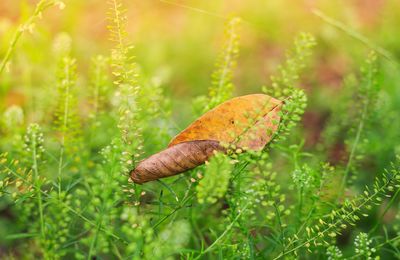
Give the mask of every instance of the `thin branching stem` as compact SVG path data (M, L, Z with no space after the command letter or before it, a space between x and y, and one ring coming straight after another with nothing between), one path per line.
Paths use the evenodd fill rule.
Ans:
M71 82L70 75L70 64L71 63L67 62L64 71L66 86L65 93L63 117L61 136L59 155L58 164L58 173L57 177L58 183L58 194L59 198L61 198L62 182L62 178L63 162L65 146L65 132L68 126L69 113L70 95L70 80Z
M356 150L360 140L367 116L369 109L370 102L370 97L368 94L367 97L364 103L362 110L361 115L357 129L356 135L353 143L352 146L348 161L346 165L344 173L341 184L339 190L337 199L339 199L343 192L347 183L348 178L351 168L353 165L353 161L356 154ZM368 73L368 81L366 87L368 91L371 88L372 84L372 70L373 69L369 68Z
M381 215L380 215L373 228L367 233L372 234L377 230L377 229L381 223L383 219L386 214L392 207L400 193L400 189L398 189L392 197L389 202L386 206Z
M320 10L319 9L315 9L311 12L315 15L322 19L323 21L344 32L351 37L359 41L375 51L394 65L399 66L399 64L390 52L374 43L366 37L360 33L351 28L347 25L327 15Z
M31 144L32 154L32 160L33 164L32 168L34 173L34 182L36 193L38 206L40 222L40 227L41 237L44 241L45 239L45 226L43 212L42 196L39 175L38 167L37 154L37 147L36 138L31 138L33 139Z
M30 30L30 28L29 27L33 25L36 19L37 19L41 16L42 12L56 4L56 1L42 0L40 0L37 4L33 13L26 21L19 25L12 38L9 45L5 55L2 60L0 64L0 76L4 70L5 69L15 50L17 44L22 35L25 31Z
M195 260L199 259L204 255L213 250L213 249L225 236L233 227L233 226L238 220L243 213L247 210L248 204L246 204L240 211L233 220L227 227L221 235L209 246L203 251L202 250L201 254L196 257Z

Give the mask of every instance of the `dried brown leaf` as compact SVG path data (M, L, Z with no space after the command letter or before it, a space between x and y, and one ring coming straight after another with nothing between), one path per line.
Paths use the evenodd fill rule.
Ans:
M203 141L190 141L177 144L149 157L141 162L139 164L131 173L131 177L134 182L139 184L161 178L172 176L194 168L202 164L209 159L209 157L213 155L214 151L222 151L224 150L217 141L201 140Z
M261 150L271 140L272 136L277 129L280 118L279 113L283 102L263 94L255 94L245 96L234 98L225 102L206 113L194 122L174 138L170 143L168 148L140 162L138 166L131 172L131 177L133 181L140 184L146 182L178 174L194 168L202 164L206 161L213 155L214 151L226 151L225 147L232 146L246 150Z

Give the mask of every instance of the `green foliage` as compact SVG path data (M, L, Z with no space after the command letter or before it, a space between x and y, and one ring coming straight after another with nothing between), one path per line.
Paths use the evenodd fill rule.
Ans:
M316 44L315 40L313 36L307 33L301 33L295 37L293 48L286 53L286 59L284 63L278 67L278 71L277 75L271 77L272 85L269 87L263 87L263 91L272 96L279 99L284 100L291 97L293 91L294 93L300 77L300 73L305 69L307 58L312 54L312 50Z
M127 33L126 29L127 25L127 20L126 11L121 2L117 0L113 0L109 2L109 11L107 15L108 21L109 23L107 27L110 33L110 40L116 45L112 50L111 54L113 73L116 78L114 82L117 86L126 85L126 87L133 91L132 95L134 95L138 90L136 78L137 78L136 65L133 61L133 57L130 53L134 46L127 41Z
M160 7L154 15L151 2L135 4L127 10L120 0L109 0L107 14L100 13L107 4L96 3L100 8L85 16L78 13L87 3L70 1L61 18L43 11L54 5L65 7L60 1L40 0L35 10L30 10L29 4L21 4L21 21L8 28L6 20L0 18L0 53L2 60L0 71L0 259L302 259L346 259L399 258L400 230L399 196L400 192L399 125L398 121L400 77L396 70L378 56L387 53L378 48L365 57L365 49L340 37L332 31L313 28L319 45L311 34L298 34L280 66L275 66L285 39L280 32L282 22L269 29L275 18L268 16L264 5L257 1L261 14L243 12L246 34L238 35L239 18L226 18L225 34L220 36L222 44L209 85L200 80L209 68L203 66L215 46L206 41L213 28L205 25L222 22L205 12L198 18L200 27L190 23L197 14L181 16ZM140 185L130 182L128 174L143 157L165 149L169 141L190 120L237 94L260 92L257 73L276 68L269 84L260 91L284 102L278 129L271 142L261 151L246 151L230 145L227 154L216 153L206 164L183 174ZM206 86L197 92L208 91L207 95L192 99L185 97L181 86ZM164 17L168 30L162 35L156 22L140 20L156 16ZM100 45L104 16L108 19L110 42ZM323 77L339 79L347 72L341 85L332 87ZM96 42L90 41L82 31L87 27L96 34ZM239 52L239 37L242 51L240 70L235 70ZM398 39L392 36L391 48L398 51ZM331 24L348 33L342 25L324 17ZM128 17L140 17L128 26ZM246 85L235 87L234 78ZM163 14L165 10L174 15L168 19ZM20 37L26 30L32 33L29 37ZM194 103L195 112L190 114L190 103ZM131 41L131 35L135 35L135 49ZM139 25L150 24L151 31ZM69 33L57 33L60 27ZM388 28L382 31L394 36ZM330 64L332 55L337 63ZM311 61L312 70L306 68ZM85 27L86 18L91 24Z
M63 147L67 146L67 149L71 149L69 153L73 154L78 150L71 146L76 140L80 133L80 122L78 117L76 91L75 89L76 79L76 60L67 55L61 58L58 71L57 88L58 93L57 104L55 112L55 121L54 123L56 128L59 132L61 137L60 143Z
M372 239L369 239L368 234L362 232L358 234L354 241L355 248L355 252L363 259L369 259L367 260L373 259L372 257L376 250L375 248L371 248Z
M343 255L341 251L337 246L333 245L332 245L327 248L327 255L329 260L338 260L343 259Z
M205 175L201 180L196 188L197 196L199 203L215 203L220 198L224 196L227 190L233 165L229 158L222 153L218 153L214 156L213 156L207 164Z
M342 99L342 103L337 108L333 110L331 118L324 136L329 147L337 142L344 142L348 151L348 157L343 167L343 175L339 190L339 196L343 191L350 179L352 183L356 179L357 167L364 160L367 153L368 141L367 135L372 126L380 121L377 116L380 109L378 105L379 83L378 66L377 55L372 51L368 56L360 71L360 76L357 78L353 75L348 76L344 83L347 92ZM344 140L340 140L343 132L346 132Z
M307 97L304 90L297 88L299 83L298 81L300 74L306 66L306 59L311 55L311 51L316 43L314 38L312 35L305 33L300 33L295 39L293 49L288 52L285 62L279 66L277 76L271 76L272 85L269 87L262 87L263 92L284 102L284 105L281 112L281 121L276 135L280 140L284 140L291 130L301 119L307 104Z
M360 217L367 217L368 215L365 211L371 208L373 204L378 205L382 202L383 197L391 197L390 192L396 188L400 187L400 168L399 161L392 165L392 169L385 172L382 178L376 178L376 179L372 188L366 187L363 194L360 195L351 200L345 200L342 207L332 210L324 219L320 218L314 226L306 227L307 235L305 238L301 239L296 235L288 239L288 243L284 252L279 255L283 256L290 253L296 253L297 250L303 247L309 248L315 246L321 246L325 244L329 244L329 239L341 234L341 230L346 228L350 225L355 225L360 219Z
M377 75L378 70L377 67L377 59L376 54L372 52L368 57L365 65L361 69L361 80L359 90L355 93L357 94L353 109L355 115L352 120L358 120L357 129L351 128L350 131L350 136L353 136L352 140L346 140L346 143L350 151L348 162L347 162L341 187L341 191L343 189L347 180L349 173L355 166L356 159L360 160L362 157L362 152L357 151L361 149L357 146L362 146L362 142L366 142L368 141L362 138L366 127L376 110L377 94L379 90L377 82L378 82Z
M313 177L311 173L312 169L307 165L303 165L303 166L297 169L292 173L293 182L296 187L296 188L300 189L309 188L313 181Z
M112 73L115 77L114 83L116 87L114 103L119 117L117 125L120 131L121 144L121 165L124 172L128 172L133 167L140 157L142 148L142 142L140 124L138 119L140 109L138 105L138 98L139 88L137 80L138 74L131 52L134 46L128 42L126 29L127 25L127 20L126 11L119 0L114 0L109 2L110 8L108 15L110 38L115 45L111 52L111 61Z

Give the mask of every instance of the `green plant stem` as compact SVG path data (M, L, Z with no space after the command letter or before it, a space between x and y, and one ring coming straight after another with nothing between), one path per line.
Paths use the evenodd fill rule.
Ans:
M153 226L153 229L157 228L157 227L167 219L172 216L179 210L186 206L186 205L190 200L192 198L196 195L196 192L194 192L191 194L187 193L183 199L181 201L178 206L173 209L169 214L165 216Z
M274 207L276 214L279 226L280 232L280 240L282 248L282 254L285 254L285 238L284 229L283 227L281 218L279 208L278 210L278 206L274 201Z
M360 140L361 134L364 128L365 121L367 116L368 109L370 101L370 98L368 97L364 104L359 124L357 128L356 136L354 141L344 173L344 174L339 190L337 197L337 201L338 200L344 191L347 181L348 177L356 151L356 149ZM367 88L369 90L372 84L371 79L372 75L370 74L372 73L371 68L368 73L369 78Z
M235 173L231 179L232 181L239 177L250 163L249 161L245 161L247 162L243 163L242 167L236 172L238 173Z
M11 58L11 57L14 52L17 43L21 37L24 32L26 31L29 26L33 24L35 20L39 17L43 11L52 6L56 4L55 3L54 1L45 0L41 0L36 6L34 12L26 21L19 25L11 40L8 48L5 55L2 60L0 64L0 76L6 67L8 65L7 64Z
M98 117L99 110L100 90L100 85L101 79L100 81L102 71L101 70L100 66L95 66L95 70L94 75L95 78L94 83L94 98L93 107L94 105L93 112L93 116L91 124L92 131L90 131L89 140L88 142L91 146L92 144L94 133L96 133L97 128L96 124Z
M69 111L70 85L70 63L67 63L67 66L65 66L66 84L64 107L63 120L62 133L60 145L59 159L58 170L57 181L58 179L58 195L60 199L61 197L62 183L62 177L63 161L65 149L65 132L67 128L68 124Z
M218 73L218 81L215 91L218 93L222 93L224 92L224 88L226 84L229 79L229 74L232 69L233 69L235 46L235 42L236 38L235 36L235 32L231 32L233 33L229 33L229 37L226 49L224 47L223 56L223 61L222 63L223 65L221 74ZM238 18L234 18L231 22L230 20L229 29L227 30L234 30L234 29L230 27L234 27L234 19ZM212 106L218 105L213 102L212 97L210 97L211 105ZM221 69L218 64L216 67L216 71L221 71ZM220 101L224 101L222 100L217 100Z
M65 203L61 201L61 202L65 208L66 208L73 213L94 227L97 227L96 223L84 216L71 207ZM108 235L124 243L124 244L128 244L128 242L122 238L115 234L111 231L105 228L101 227L100 230L104 232Z
M114 244L116 243L111 242L112 247L114 252L116 255L118 259L127 259L123 257L122 258L121 252L120 254L118 247Z
M354 143L353 143L349 158L347 163L339 190L338 194L338 198L340 198L340 197L343 192L346 185L351 166L355 155L356 149L360 139L362 131L364 127L364 122L366 115L368 101L367 101L363 109L362 116L359 123Z
M126 56L126 45L124 42L122 34L124 30L123 25L122 23L121 25L121 18L122 20L120 13L121 13L119 9L118 4L116 0L113 0L112 3L113 12L115 16L113 20L114 24L116 27L117 39L116 38L117 43L117 47L122 54L123 52ZM122 69L122 71L118 71L123 74L122 79L127 80L129 77L128 73L126 69ZM122 83L127 83L125 82L119 82L118 86Z
M239 213L234 219L228 226L220 236L208 247L199 255L195 258L195 260L199 259L204 255L213 249L228 232L232 229L233 225L237 222L239 218L246 210L248 206L248 204L246 204Z
M352 29L347 25L335 19L330 17L322 12L321 10L315 9L311 12L320 18L325 22L338 29L344 32L351 37L361 42L378 53L389 61L394 65L399 66L399 63L394 59L392 54L388 51L377 45L371 41L366 37L353 29Z
M33 138L31 149L32 149L32 156L34 177L34 183L36 192L37 200L38 205L40 222L41 237L44 241L45 239L45 229L44 222L43 209L41 191L41 187L39 177L36 146L36 140Z
M95 245L96 245L99 232L101 230L102 226L103 217L104 207L101 212L101 214L96 224L96 227L94 236L90 244L89 252L88 255L87 259L90 260L92 259L92 255Z
M228 19L228 17L226 17L220 14L213 12L212 12L195 7L171 1L165 0L158 0L161 2L167 4L172 5L183 8L193 11L208 15L215 17L224 19Z
M98 113L99 109L100 91L101 79L100 81L102 71L100 66L96 66L95 77L95 84L94 103L94 115L93 122L97 122Z
M298 226L299 226L302 220L301 221L302 217L302 213L303 201L303 189L305 188L301 187L298 193L298 195L299 199L298 197L299 202L298 209ZM296 228L297 230L297 227Z
M61 177L63 165L64 147L63 141L60 147L58 168L57 182L58 188L58 197L61 198ZM64 140L64 137L62 137L62 140Z
M300 236L300 233L303 231L307 224L310 219L311 219L312 215L316 208L315 204L312 209L309 212L306 219L302 222L302 224L299 228L296 233L296 236Z
M173 189L167 184L161 180L159 179L156 181L161 184L163 186L174 196L176 201L179 202L179 199L177 195Z
M379 218L374 226L368 233L369 234L373 234L379 226L379 225L382 221L384 217L388 211L393 205L397 198L400 193L400 189L397 189L396 193L394 195L391 199L389 203L386 205L385 209Z
M96 228L94 236L90 244L90 246L88 256L88 260L92 259L92 254L97 242L98 235L102 228L103 220L103 216L108 214L109 210L106 206L106 201L107 197L105 196L109 194L110 193L106 192L107 184L109 182L114 178L115 170L115 163L114 163L117 159L115 153L114 152L111 161L113 162L110 170L110 174L107 175L107 179L102 185L102 187L104 191L101 195L102 199L102 203L100 213L99 212L100 215L96 222Z

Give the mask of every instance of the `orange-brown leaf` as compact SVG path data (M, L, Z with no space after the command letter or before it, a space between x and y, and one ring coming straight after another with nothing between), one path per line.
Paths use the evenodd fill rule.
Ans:
M173 146L182 142L198 140L212 140L227 144L234 144L240 147L255 150L260 150L268 143L273 133L276 131L280 117L279 112L282 106L282 102L267 95L261 94L252 94L231 99L223 103L206 113L190 125L180 133L170 142L169 147Z

